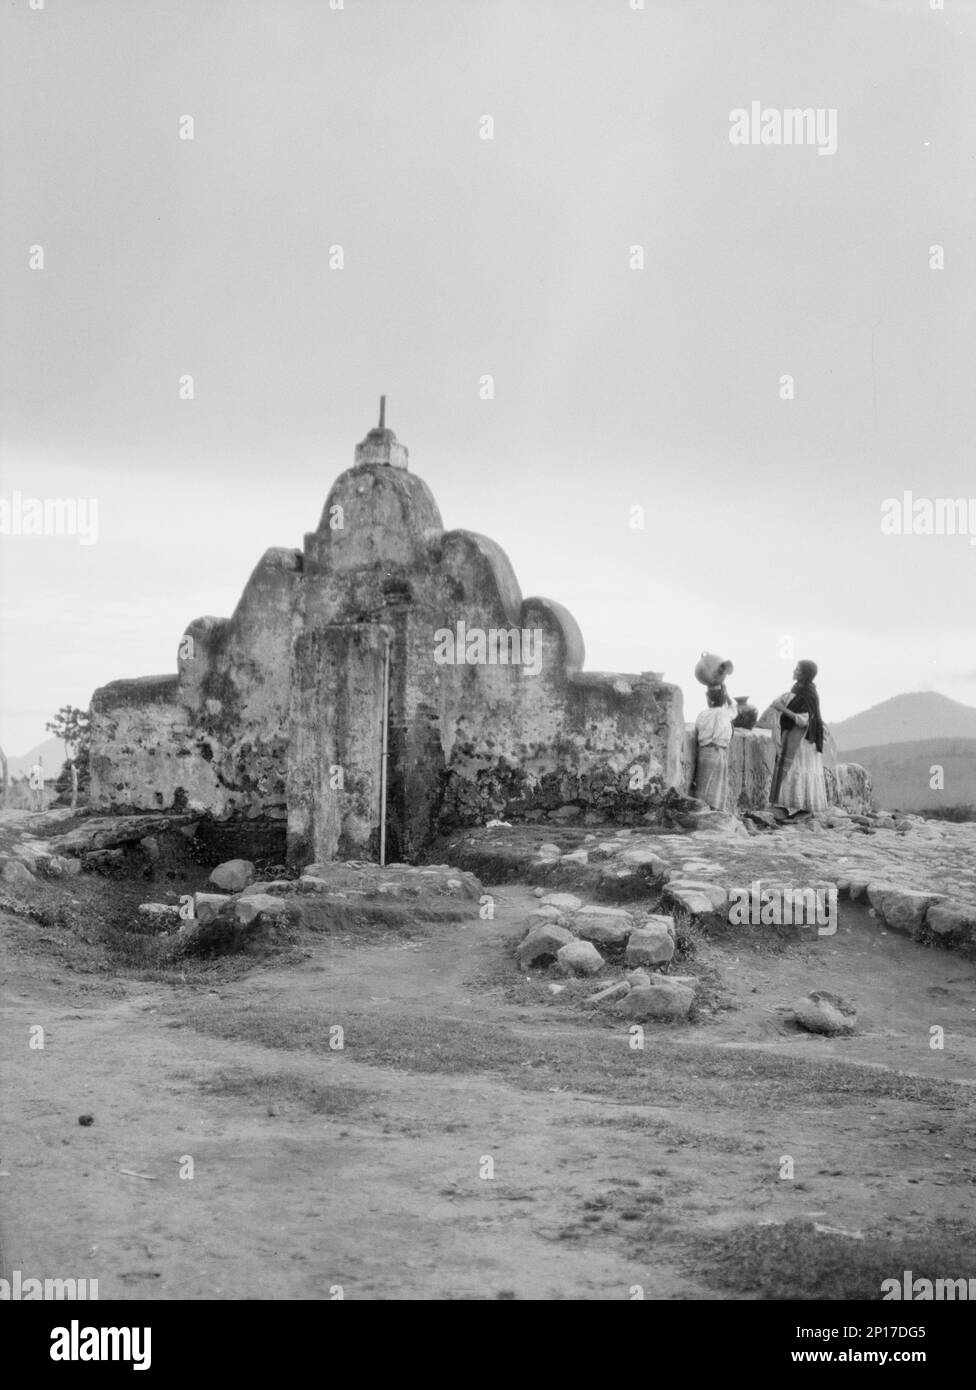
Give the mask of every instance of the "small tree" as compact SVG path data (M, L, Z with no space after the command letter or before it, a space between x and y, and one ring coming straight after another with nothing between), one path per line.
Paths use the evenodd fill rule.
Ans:
M89 782L89 756L91 736L90 713L77 707L67 705L60 708L53 720L46 723L46 729L64 742L68 753L68 758L55 786L57 791L66 793L68 788L66 773L70 776L71 798L71 808L76 809L79 787L86 789Z

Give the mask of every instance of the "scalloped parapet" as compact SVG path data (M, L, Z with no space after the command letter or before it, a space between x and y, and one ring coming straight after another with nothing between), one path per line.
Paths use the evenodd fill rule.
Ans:
M682 694L653 672L639 676L584 672L584 639L572 614L559 602L536 595L524 597L509 556L495 540L465 528L447 531L427 483L407 469L407 451L386 426L382 404L379 423L356 448L354 465L338 475L303 549L270 548L254 567L231 617L199 616L186 626L178 643L175 675L111 683L93 696L92 802L101 809L148 810L195 809L212 825L270 827L272 855L303 863L317 858L378 856L381 791L385 787L387 856L414 859L442 828L500 819L541 818L551 813L646 818L665 789L682 780Z

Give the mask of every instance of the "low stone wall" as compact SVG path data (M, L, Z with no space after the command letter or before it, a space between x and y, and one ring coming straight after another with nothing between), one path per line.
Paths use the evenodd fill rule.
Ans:
M729 792L726 810L739 812L768 808L776 754L770 731L763 729L735 729L729 751ZM831 740L824 747L824 768L828 803L854 814L866 814L873 809L870 776L864 768L856 764L838 763ZM689 795L693 788L696 757L696 735L693 725L686 725L681 763L681 790Z

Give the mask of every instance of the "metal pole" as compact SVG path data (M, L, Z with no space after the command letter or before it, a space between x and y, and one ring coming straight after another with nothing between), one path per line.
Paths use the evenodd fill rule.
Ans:
M385 642L383 684L382 735L380 809L380 867L385 866L386 858L386 812L387 790L388 740L389 708L389 681L391 638L390 633L384 633Z

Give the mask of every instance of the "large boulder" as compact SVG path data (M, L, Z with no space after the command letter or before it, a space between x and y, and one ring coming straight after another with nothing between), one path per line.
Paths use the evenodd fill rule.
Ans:
M620 908L597 906L586 906L573 916L573 929L581 939L605 945L623 945L635 928L635 922L630 913Z
M687 985L675 982L665 977L659 977L646 986L632 988L618 1006L618 1010L623 1017L641 1021L648 1020L672 1021L686 1019L694 1002L695 991Z
M809 995L794 1001L791 1007L797 1023L807 1031L830 1036L848 1035L853 1032L856 1021L856 1011L853 1006L836 995L826 991L812 991Z
M670 918L656 916L648 919L644 925L631 933L625 955L627 964L631 966L654 965L662 965L668 963L674 955L675 943L672 935L673 925Z
M54 855L47 861L46 868L47 875L52 878L62 878L78 876L82 869L81 860L73 857Z
M694 915L706 915L708 911L725 914L728 907L728 895L725 889L715 882L689 878L674 878L667 883L666 893ZM703 914L701 898L706 899L709 906Z
M857 814L869 813L872 809L872 785L870 775L863 766L851 763L837 763L828 782L828 789L831 794L829 800L850 813Z
M234 859L222 863L213 870L209 877L209 882L226 892L234 893L239 892L247 886L254 878L255 870L253 863L242 859Z
M666 871L667 866L660 856L649 849L644 848L624 849L618 856L618 862L628 867L644 869L654 877L662 877Z
M944 895L938 893L919 891L881 883L871 883L867 890L868 899L889 928L915 936L922 927L929 909L943 900Z
M4 882L16 889L28 888L35 883L35 879L27 867L16 859L9 859L4 866L0 876Z
M557 963L564 974L587 976L596 974L603 968L604 962L598 950L590 941L574 940L561 947L557 953Z
M289 905L286 900L266 894L256 894L238 897L235 901L234 912L237 921L243 924L249 924L262 915L285 919L289 911Z
M206 923L212 921L222 913L229 912L233 900L224 894L208 894L197 892L194 896L194 918L185 920L181 932L188 934L194 929L190 927L189 922Z
M520 969L528 969L534 965L549 964L556 958L560 949L574 940L573 934L565 928L551 924L544 924L533 929L522 941L515 955Z
M528 931L549 923L556 925L564 925L564 916L556 907L546 906L536 909L529 913L527 919Z
M941 902L929 907L925 916L925 927L940 936L976 939L976 905L950 902Z

